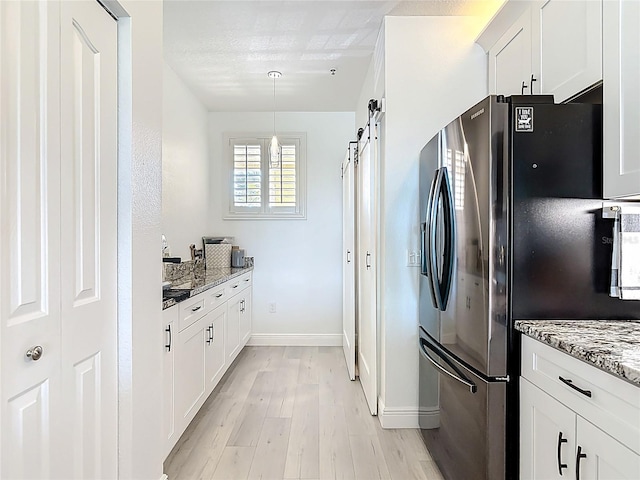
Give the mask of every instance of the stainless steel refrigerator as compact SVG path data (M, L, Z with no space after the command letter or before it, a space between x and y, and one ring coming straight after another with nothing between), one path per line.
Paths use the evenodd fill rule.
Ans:
M601 218L602 150L601 105L581 104L555 105L551 96L496 97L491 95L448 124L420 152L420 203L422 250L419 309L420 393L420 428L426 444L445 477L453 480L517 478L518 458L518 410L519 340L512 327L515 319L562 319L639 318L639 307L609 297L612 222Z

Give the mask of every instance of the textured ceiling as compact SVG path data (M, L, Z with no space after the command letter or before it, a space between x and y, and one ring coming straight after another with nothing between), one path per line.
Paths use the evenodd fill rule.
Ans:
M279 70L284 75L276 81L276 110L281 111L354 111L384 15L477 15L485 22L496 10L503 0L344 1L340 0L321 1L165 0L164 5L164 55L166 61L200 99L210 111L273 111L273 81L267 75L268 70ZM330 73L331 69L337 70L333 77Z

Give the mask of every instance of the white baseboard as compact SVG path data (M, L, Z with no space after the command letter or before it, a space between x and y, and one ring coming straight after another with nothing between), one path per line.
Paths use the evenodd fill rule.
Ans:
M159 480L168 480L168 478L167 474L163 474L160 478Z
M378 402L378 415L382 428L389 429L398 429L419 428L420 423L427 428L435 428L439 426L439 410L436 408L428 409L413 407L386 407L383 401L379 397Z
M251 346L342 346L342 334L252 334L247 344Z

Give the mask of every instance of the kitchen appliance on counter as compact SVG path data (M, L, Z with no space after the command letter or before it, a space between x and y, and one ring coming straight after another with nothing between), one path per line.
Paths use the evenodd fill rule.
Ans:
M420 151L420 202L422 253L419 308L420 394L420 428L426 444L446 479L518 478L518 400L519 350L513 323L516 319L639 319L640 308L609 298L612 222L602 218L602 105L580 104L553 105L553 96L489 96L445 127Z
M244 268L245 264L245 250L241 249L237 246L233 246L231 253L231 268Z

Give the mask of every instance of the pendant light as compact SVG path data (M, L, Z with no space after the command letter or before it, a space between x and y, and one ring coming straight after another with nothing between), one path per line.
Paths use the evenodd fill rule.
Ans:
M280 166L281 156L281 147L276 135L276 125L275 121L276 111L276 89L275 87L276 79L281 77L282 73L278 71L269 71L268 76L273 79L273 137L272 137L269 149L269 163L271 168L277 168Z

